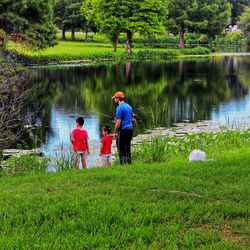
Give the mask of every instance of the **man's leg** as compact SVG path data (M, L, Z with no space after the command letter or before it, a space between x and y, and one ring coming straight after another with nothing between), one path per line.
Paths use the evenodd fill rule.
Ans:
M127 163L130 164L132 163L131 150L131 143L133 135L133 130L131 129L132 130L128 130L128 134L127 135L128 139L127 144Z
M121 130L120 145L120 156L121 154L120 160L122 165L127 164L131 164L131 143L133 132L131 129L123 129L125 130Z
M126 136L124 130L120 130L122 131L119 131L119 135L117 140L118 146L118 150L119 154L120 164L122 165L126 164L126 148L125 150L126 144L125 145L126 141Z
M124 130L126 131L125 136L126 140L125 141L126 146L125 147L126 163L127 164L131 164L131 142L133 134L133 133L132 129L127 129L129 130Z

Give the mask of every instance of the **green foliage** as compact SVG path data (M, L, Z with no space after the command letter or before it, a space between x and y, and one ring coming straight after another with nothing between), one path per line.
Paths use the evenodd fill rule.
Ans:
M66 18L65 16L66 12L66 8L68 4L67 0L59 0L57 1L56 1L54 6L53 9L53 20L55 24L56 24L59 29L65 29L65 23L64 23Z
M145 37L135 38L135 36L132 40L133 46L135 48L149 47L154 48L166 48L169 46L176 46L177 42L178 44L178 40L176 37L172 36L167 36L169 37L164 36L164 37L157 38L159 37ZM121 37L120 39L119 37L119 43L123 44L126 42L126 38Z
M56 44L56 29L52 21L52 8L53 0L43 0L21 1L4 0L0 2L0 28L4 30L7 34L11 34L13 39L18 42L24 42L28 44L34 48L45 48Z
M200 0L196 1L192 0L169 0L168 5L169 13L168 18L166 21L166 25L169 31L175 35L180 34L180 47L184 47L185 42L184 39L184 34L186 30L197 33L206 35L209 37L215 37L215 35L220 34L229 22L230 12L230 5L224 0Z
M189 15L188 11L189 13L192 4L192 0L169 0L167 4L168 12L167 20L166 22L168 31L175 35L178 35L180 31L186 29L187 27L186 22Z
M192 14L191 12L192 17L188 21L188 25L190 29L198 33L206 34L209 38L210 37L214 38L216 35L221 33L229 23L230 21L230 17L231 11L230 4L225 0L199 0L197 5L194 4L192 7L195 6L192 10ZM202 20L200 20L200 17L202 17Z
M127 33L128 37L128 43L131 43L131 40L133 33L138 32L142 34L153 35L156 33L162 32L164 30L162 17L166 15L166 10L165 6L164 1L158 0L151 0L139 1L135 0L131 1L122 0L122 1L115 0L111 1L105 0L100 0L99 2L97 11L98 21L101 31L108 36L110 40L114 43L116 42L121 32ZM129 45L131 48L131 44Z
M95 27L96 27L97 17L97 4L98 0L84 0L81 6L81 11L85 17L87 21L87 25L86 23L87 29L88 29L92 27L92 31L94 26Z
M33 51L22 51L24 57L26 62L33 64L45 64L53 62L54 63L59 63L77 60L96 61L115 61L138 60L152 60L156 59L163 60L176 56L187 55L209 54L210 50L206 48L202 47L198 47L190 49L182 49L184 50L176 49L136 49L132 55L129 55L123 52L123 48L119 48L119 52L117 53L110 52L110 46L106 44L88 43L76 42L59 42L59 45L56 47L50 48L44 51L35 52Z
M246 43L244 34L241 32L230 32L224 33L218 35L213 39L204 34L186 33L185 36L186 46L195 46L199 44L202 45L217 46L238 47L243 45ZM171 47L177 47L178 43L178 38L175 36L159 36L154 38L145 36L140 36L136 34L132 39L133 47L138 49L147 48L160 48L165 49ZM99 33L95 34L90 34L88 38L88 42L92 42L94 37L94 42L98 44L92 46L104 46L105 43L108 44L110 40L108 39L106 35ZM75 37L77 41L84 41L84 34L81 32L76 32ZM119 38L119 44L126 44L126 36L122 33ZM70 33L66 31L66 39L70 41ZM58 40L62 36L58 33Z
M232 32L228 33L223 33L218 35L217 34L215 38L210 38L206 35L202 34L189 33L185 34L185 38L187 46L188 45L203 44L211 46L216 46L235 47L239 47L245 44L245 37L243 33L241 32Z
M49 160L45 158L40 157L33 155L23 155L25 156L17 157L15 156L8 160L7 161L4 168L4 174L7 175L25 175L31 172L45 172L47 168Z
M98 2L97 15L97 21L101 32L106 35L109 39L114 45L115 46L117 42L117 40L120 34L123 30L123 28L125 24L125 19L121 17L123 16L122 9L123 11L123 6L119 3L120 1L115 0L113 1L101 0Z
M61 29L62 33L61 39L65 40L66 38L66 30L71 30L71 40L75 40L75 31L81 29L85 29L87 25L86 17L84 15L81 11L80 9L82 4L82 0L57 0L54 6L54 21L59 28Z
M245 10L245 11L240 18L239 25L243 32L247 38L248 43L250 44L250 7L247 7Z
M49 167L53 169L58 172L59 171L68 171L74 169L75 169L75 154L69 149L65 149L69 152L64 153L66 152L62 150L62 152L58 153L57 152L54 156L50 157L50 162ZM62 146L63 148L63 145Z
M84 28L84 25L86 21L86 18L80 10L82 2L81 0L78 0L74 1L69 1L68 5L66 7L65 14L63 22L65 26L66 27L71 29Z
M0 29L0 53L6 50L7 46L7 43L9 39L9 37L6 32L2 29Z
M245 37L243 33L239 32L233 32L231 33L224 33L220 35L217 35L215 39L210 41L211 46L212 45L219 46L224 46L231 47L229 46L239 47L245 44Z
M152 136L151 142L144 141L141 145L137 146L134 153L135 160L139 162L151 163L156 162L163 162L167 160L173 159L179 156L183 157L187 159L189 154L195 149L204 150L210 157L218 152L227 151L231 150L235 148L245 148L250 146L250 130L242 131L231 131L227 130L216 134L212 133L201 133L197 134L187 135L183 138L170 137L166 138Z
M246 6L250 6L250 1L248 0L228 0L228 1L231 5L232 8L231 23L232 24L234 25L235 24L238 22L241 15L244 11L244 9Z

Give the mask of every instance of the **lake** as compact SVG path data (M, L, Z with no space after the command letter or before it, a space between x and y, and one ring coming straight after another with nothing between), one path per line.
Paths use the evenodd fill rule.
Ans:
M37 146L42 147L46 155L55 154L68 151L70 146L69 134L75 125L75 119L79 114L85 117L85 127L89 133L91 150L92 153L88 160L90 166L100 164L98 155L101 136L101 127L107 124L113 126L110 116L114 118L116 105L111 98L116 91L123 91L126 97L126 101L133 106L137 121L135 128L135 134L141 133L152 126L160 126L169 127L172 123L186 121L194 122L198 120L220 120L222 124L230 122L248 122L250 115L250 96L249 92L250 86L250 56L223 56L219 57L176 59L166 62L132 62L113 64L68 65L31 68L31 79L38 87L34 95L36 99L43 100L43 109L37 122L37 131L38 137Z

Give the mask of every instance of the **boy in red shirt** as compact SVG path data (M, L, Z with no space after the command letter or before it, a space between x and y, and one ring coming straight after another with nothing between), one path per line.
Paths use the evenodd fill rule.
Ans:
M112 142L112 137L110 136L111 130L112 129L108 126L106 126L102 128L102 133L104 137L103 138L101 142L101 145L100 154L103 166L111 166L112 162L111 150Z
M90 153L89 148L88 139L89 139L87 131L83 129L84 121L83 117L78 117L76 120L76 127L71 133L71 141L73 145L73 149L75 153L76 165L76 169L79 169L79 160L81 159L83 169L84 168L86 168L86 158L89 153Z

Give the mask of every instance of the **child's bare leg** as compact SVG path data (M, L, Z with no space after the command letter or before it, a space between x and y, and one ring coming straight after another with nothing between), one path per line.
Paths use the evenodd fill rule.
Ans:
M84 158L82 161L82 168L85 169L86 169L87 165L86 167L86 160Z
M79 169L79 159L76 159L76 169Z
M112 164L112 160L111 155L107 160L107 166L111 166Z
M103 167L107 166L107 163L106 158L103 157L102 160L102 165Z

